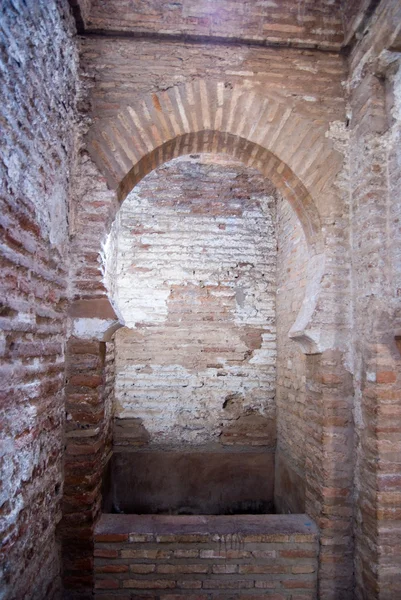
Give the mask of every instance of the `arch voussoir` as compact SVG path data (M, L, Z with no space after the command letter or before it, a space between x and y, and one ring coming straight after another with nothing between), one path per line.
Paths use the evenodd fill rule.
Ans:
M312 122L296 113L291 105L273 98L263 96L240 85L231 86L221 81L199 79L184 85L176 86L143 98L133 106L124 106L111 123L95 123L89 135L89 147L95 161L106 177L110 187L116 189L129 170L128 166L141 161L148 154L169 141L187 134L211 131L226 133L251 142L271 152L290 168L307 186L313 197L315 190L320 191L331 184L342 165L342 157L333 147L330 139L325 136L325 127L320 123ZM331 167L322 174L322 156Z
M198 79L151 94L138 100L135 105L122 107L118 115L108 122L95 122L88 135L88 147L92 157L121 202L141 179L164 162L185 154L208 152L230 154L248 165L256 168L275 185L292 206L302 225L313 262L320 265L310 277L311 300L298 320L294 337L302 340L303 348L307 347L308 334L304 332L310 325L323 273L324 257L324 245L319 213L315 201L316 196L329 189L342 165L342 157L333 147L321 122L313 122L296 113L292 105L275 97L266 97L239 84L235 85L222 81ZM312 341L310 347L317 348Z

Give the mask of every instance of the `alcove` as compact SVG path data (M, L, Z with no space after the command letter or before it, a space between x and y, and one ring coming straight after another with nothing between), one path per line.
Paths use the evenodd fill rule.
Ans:
M113 412L113 452L104 482L103 512L166 514L229 514L285 512L304 512L303 452L304 361L299 349L287 336L301 306L305 284L307 249L301 226L290 205L258 171L227 155L203 153L186 155L163 164L146 176L129 194L118 213L105 246L105 283L116 312L124 326L115 335L115 388ZM285 439L276 451L277 427Z

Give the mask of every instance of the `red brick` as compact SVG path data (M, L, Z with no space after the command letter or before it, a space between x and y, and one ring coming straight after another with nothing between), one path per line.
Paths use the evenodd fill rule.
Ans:
M118 580L114 579L101 579L97 578L95 582L95 589L118 589L119 585L119 584Z
M96 547L95 547L94 551L94 555L95 557L104 558L117 558L118 556L118 550L111 549L107 549Z
M95 567L95 571L99 573L121 573L128 572L128 565L114 564L110 564L108 565L96 565Z
M160 579L153 579L149 580L141 579L130 579L128 580L123 580L122 584L124 588L137 589L170 589L175 587L176 583L174 580Z
M387 384L394 383L397 379L397 374L391 371L380 371L382 372L377 372L376 376L376 380L378 384Z
M127 542L128 540L128 534L116 534L111 533L107 534L95 534L94 538L95 542L106 543L116 543Z
M274 574L287 573L291 572L291 567L284 565L265 565L261 564L255 565L242 565L242 563L239 567L239 573L244 574Z
M304 580L285 580L282 582L282 586L287 589L312 589L316 586L314 581Z
M139 564L131 564L129 568L132 573L141 574L147 574L155 572L156 568L156 564L141 563L137 563Z

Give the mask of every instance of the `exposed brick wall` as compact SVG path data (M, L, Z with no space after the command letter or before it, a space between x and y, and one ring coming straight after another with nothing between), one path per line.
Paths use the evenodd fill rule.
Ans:
M166 35L254 36L256 41L338 48L340 42L340 2L325 1L245 3L229 2L205 15L199 3L184 1L165 11L163 3L107 2L109 23L103 22L106 3L96 0L91 28L129 30L143 40L90 38L81 40L84 84L91 90L81 107L93 120L87 147L102 170L102 176L83 150L75 174L74 199L70 216L71 283L68 292L73 301L95 301L92 323L114 313L104 302L100 249L116 208L115 195L106 189L106 180L123 198L144 174L187 149L227 151L263 170L290 200L314 249L325 244L326 267L313 323L328 335L327 351L307 357L302 449L301 428L302 397L294 372L302 376L302 363L284 342L279 349L279 403L294 393L297 400L279 432L286 430L286 450L278 458L278 471L286 472L291 486L302 488L289 473L299 473L305 455L306 508L321 528L319 594L325 600L352 597L352 539L355 532L357 597L387 600L400 594L398 541L401 534L399 502L399 422L401 321L400 312L400 84L396 52L400 50L401 7L398 0L382 1L360 40L355 36L350 58L350 101L349 188L345 185L346 170L337 178L343 157L333 147L348 143L342 82L346 79L345 60L336 53L297 49L252 47L239 43L211 45L143 39L162 28ZM0 176L2 183L2 301L0 346L3 405L1 412L3 447L1 461L3 488L0 502L2 543L2 598L52 598L59 594L59 563L54 531L60 515L62 434L64 409L62 390L65 333L67 210L73 142L76 65L66 1L5 1L0 10L0 70L4 73L0 106L2 133ZM90 598L94 520L99 512L101 474L109 446L112 387L112 348L105 354L104 341L85 341L75 338L88 324L74 321L69 349L65 486L65 541L78 551L67 558L65 571L69 584L85 585ZM355 528L352 532L352 435L350 370L355 373ZM367 2L341 2L347 37L351 35ZM349 264L353 272L353 345L347 343L350 329L348 293ZM85 19L90 18L90 0L71 0ZM349 232L346 211L350 194L353 225ZM352 264L346 247L349 234L353 251ZM193 135L198 129L212 130L205 137ZM133 25L132 12L141 18Z
M260 445L275 446L275 283L276 275L275 198L273 187L256 171L247 169L240 163L223 156L197 156L174 160L147 176L124 203L110 235L118 244L117 256L108 261L107 279L115 287L113 300L127 327L116 333L116 399L115 414L121 425L124 419L139 419L151 444L200 444L220 441L224 444ZM131 442L139 444L138 437Z
M79 300L103 298L107 293L102 282L103 275L101 254L102 244L106 239L110 224L108 220L112 207L117 205L115 195L107 189L105 181L83 148L74 173L73 199L70 217L70 264L69 277L70 281L69 292L71 302Z
M287 335L295 320L301 305L305 291L308 254L305 238L300 223L288 202L279 196L277 206L277 237L278 243L277 266L277 297L276 301L277 319L277 383L276 388L277 422L276 481L275 490L276 508L281 512L304 512L305 478L305 430L304 426L305 388L305 356L300 349Z
M310 208L314 206L331 221L340 200L331 185L344 159L336 150L327 129L330 119L344 119L343 91L341 81L345 75L343 61L337 55L304 51L263 49L236 46L234 53L230 47L217 47L124 40L91 39L83 41L82 56L91 90L92 115L97 119L89 133L88 146L92 156L112 187L119 189L119 198L123 198L144 175L166 159L181 155L187 146L189 152L208 148L203 143L238 156L248 164L259 167L291 202L307 233L320 229L319 218ZM272 151L274 155L262 156L262 152L254 143ZM212 130L200 139L189 132ZM294 171L308 188L301 191L302 183L294 177ZM227 131L239 136L233 140L226 136ZM337 258L333 256L333 270L337 268ZM334 295L328 286L324 293ZM117 96L114 91L118 86L121 92ZM154 70L155 59L160 68ZM117 85L124 79L124 88ZM213 129L218 132L213 139ZM322 320L327 320L319 310Z
M105 418L108 423L113 415L113 407L115 399L115 386L116 370L115 347L115 340L113 339L106 343L105 370L105 392L104 394L106 411Z
M67 217L71 162L73 157L77 55L72 39L73 25L66 3L57 1L4 1L0 9L0 69L1 73L0 108L1 136L0 157L1 217L1 330L0 336L1 372L0 438L1 454L0 528L1 550L0 595L2 599L51 599L60 595L60 562L54 529L59 521L63 486L62 469L64 406L63 396L66 295Z
M322 201L322 209L327 206L328 183L341 164L341 156L331 152L332 144L324 135L329 120L344 119L344 107L342 81L346 77L343 59L336 54L284 49L252 48L242 44L233 47L101 38L86 38L81 40L81 56L84 78L88 88L93 122L87 147L111 187L119 186L120 198L124 197L142 177L160 163L160 153L167 160L182 154L181 147L188 146L188 152L197 151L190 139L177 140L176 148L166 148L155 154L145 155L168 139L173 139L177 134L206 128L227 131L234 127L246 138L249 132L258 144L277 142L272 151L293 168L301 171L308 190L299 190L300 182L294 180L288 185L283 185L282 193L315 193L314 201ZM77 275L82 282L80 293L99 292L102 286L89 278L98 269L97 254L85 250L85 234L91 247L99 246L101 239L101 218L106 194L100 194L94 233L85 231L91 196L95 210L97 184L94 172L87 181L85 201L79 200L79 211L84 233L74 246L81 249L75 263L84 267ZM255 154L259 154L261 164L275 178L287 180L289 172L279 160L275 166L273 156L263 157L250 145L238 151L249 163ZM230 153L236 152L236 141L222 139L210 144ZM134 173L127 173L140 160ZM322 160L328 167L321 173ZM316 225L314 218L310 215L312 227ZM199 151L207 149L199 142ZM298 213L303 204L297 201ZM86 159L85 170L91 164Z
M400 160L399 147L400 116L399 109L400 86L399 79L399 64L391 54L381 52L394 44L394 31L391 24L399 21L400 9L399 3L389 1L381 6L370 30L351 55L350 102L353 110L350 144L351 191L353 215L353 249L354 315L356 462L355 552L356 598L374 597L387 600L400 594L400 556L393 550L401 532L401 516L396 505L400 474L399 461L396 456L399 451L400 417L399 410L400 386L400 355L396 340L400 325L399 264L399 211L400 201L398 181Z
M315 526L306 515L282 516L190 517L172 517L103 515L96 528L95 559L96 578L95 587L95 598L101 600L143 598L154 600L226 600L234 599L247 600L258 598L273 600L314 600L316 596L316 583L318 538Z
M295 108L297 113L325 123L331 120L344 118L344 94L341 82L346 76L345 63L338 54L307 50L250 47L243 44L232 46L190 44L144 40L114 39L95 37L87 37L80 40L81 59L85 78L90 86L90 97L93 113L97 120L114 115L127 105L134 106L136 100L147 94L158 93L188 81L194 82L201 79L226 82L225 94L232 98L232 86L243 83L247 100L251 90L259 91L273 99L282 99Z
M356 74L362 75L362 69L365 64L374 63L383 51L387 50L396 52L400 50L401 34L400 24L401 22L401 7L398 0L388 0L379 2L371 18L367 19L362 36L355 42L349 57L349 74L347 78L348 83L354 79Z
M242 39L258 42L268 42L274 44L340 49L343 38L343 27L340 9L340 0L307 0L301 4L293 0L268 1L256 3L251 1L239 2L231 0L223 0L217 5L210 1L200 3L195 0L185 0L175 3L157 0L148 2L121 0L116 1L104 0L94 0L87 24L87 29L92 30L143 32L150 34L161 34Z
M353 380L344 355L340 350L336 349L306 356L306 391L304 417L305 447L305 511L316 519L320 532L318 585L318 597L325 600L350 599L354 598L353 559L353 504L354 448L352 415L353 399Z
M378 423L378 434L381 457L381 468L378 477L378 484L380 508L379 516L380 520L378 529L380 538L379 577L381 600L390 600L396 594L401 594L401 584L399 576L401 569L401 555L393 550L398 546L401 534L401 516L399 500L401 469L397 456L400 449L401 419L401 382L400 378L401 368L401 65L398 60L396 71L389 82L393 91L393 102L391 107L392 125L389 135L390 139L388 155L389 201L388 223L389 227L389 247L390 293L392 308L388 340L388 346L390 350L379 364L380 376Z

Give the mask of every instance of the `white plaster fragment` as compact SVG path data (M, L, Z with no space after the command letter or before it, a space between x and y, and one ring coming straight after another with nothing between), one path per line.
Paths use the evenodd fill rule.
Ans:
M112 328L119 324L119 321L110 319L90 318L78 318L73 320L72 327L72 332L74 336L83 339L91 339L102 340L107 332Z

